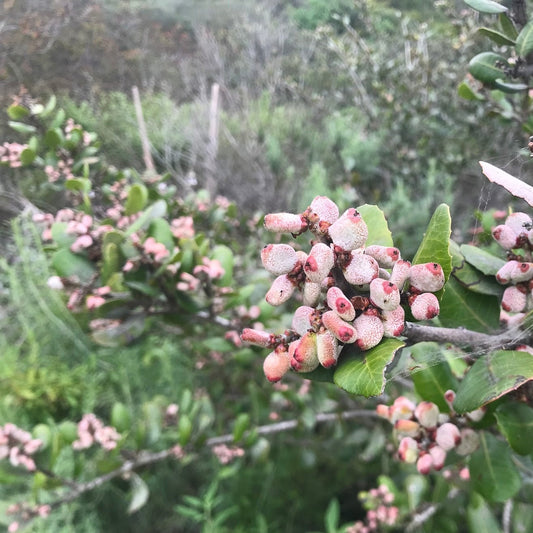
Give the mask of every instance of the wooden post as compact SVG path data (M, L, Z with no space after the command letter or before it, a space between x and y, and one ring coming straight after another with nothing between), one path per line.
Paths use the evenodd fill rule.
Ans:
M142 144L143 156L144 163L147 171L153 174L155 173L155 168L150 148L150 145L146 129L141 103L138 87L133 85L132 89L133 101L135 109L139 132Z

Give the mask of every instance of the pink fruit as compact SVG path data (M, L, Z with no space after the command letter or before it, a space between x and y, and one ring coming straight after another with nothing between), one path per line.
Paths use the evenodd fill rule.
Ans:
M307 222L299 214L283 213L275 213L265 215L264 224L265 228L270 231L280 233L288 233L299 234L307 229Z
M310 360L314 360L316 357L316 352L317 348L316 343L316 333L309 331L302 336L295 344L294 349L291 353L292 358L299 362L299 363L303 363Z
M382 268L391 268L400 258L400 252L397 248L393 247L389 247L378 245L372 245L365 248L364 253L373 257L374 257Z
M384 334L384 327L380 318L375 316L362 314L353 322L358 335L357 344L361 350L367 350L379 344Z
M447 451L451 450L461 442L461 435L459 430L457 426L451 423L447 422L438 427L436 432L435 439L436 443L443 449Z
M339 212L338 207L334 202L327 197L323 196L316 196L309 207L310 212L318 218L319 224L324 222L328 225L333 224L337 220L339 216Z
M265 359L263 363L263 368L265 375L270 382L278 382L290 368L290 360L288 352L284 349L282 350L277 350L270 353Z
M420 292L435 292L439 290L443 287L445 280L444 274L441 266L437 263L426 263L420 264L412 265L409 273L411 285Z
M336 339L331 332L327 331L317 334L316 340L317 350L317 356L321 365L326 368L330 368L336 364L338 356L338 344Z
M530 216L525 213L521 212L516 212L510 214L505 221L505 225L510 227L514 232L517 236L521 234L527 234L532 225L532 220Z
M431 429L435 428L437 425L439 414L439 409L437 405L431 402L427 401L421 401L417 406L414 413L416 418L424 428Z
M275 336L271 333L264 331L249 328L245 328L241 334L241 339L244 341L257 346L266 347L273 347L273 343L275 340Z
M303 286L302 303L307 306L315 306L319 302L321 294L321 284L318 283L314 283L310 281L306 281Z
M325 327L340 341L344 343L354 343L357 339L357 330L349 323L340 318L335 311L328 311L322 314L322 321Z
M398 451L398 455L399 459L403 462L409 463L413 463L417 461L419 455L418 444L412 437L405 437L400 440Z
M437 297L433 294L428 292L413 296L409 302L412 315L417 320L429 320L438 316L440 309Z
M502 299L501 306L505 311L510 312L521 312L525 310L527 302L527 296L524 289L522 287L513 285L506 288L503 294Z
M296 252L289 244L269 244L262 249L261 256L262 264L267 271L275 275L287 274L295 267L298 261L298 257Z
M328 275L331 269L333 268L335 259L333 251L330 247L323 243L317 243L312 247L310 252L304 265L304 270L309 281L316 283L321 283Z
M405 327L405 314L404 310L400 305L397 308L391 311L382 311L382 321L384 328L384 336L389 337L396 337L400 335L403 331Z
M366 224L358 212L354 208L350 208L335 222L329 227L328 232L333 243L340 248L346 251L350 251L362 247L365 243L368 236L368 229Z
M286 275L281 275L276 278L273 282L270 288L265 297L266 300L270 305L277 306L281 305L289 299L293 293L295 289L295 287L290 278Z
M397 285L401 289L409 277L411 265L409 261L402 260L398 260L392 268L391 274L389 280Z
M509 250L516 247L517 241L517 235L513 229L508 225L499 225L492 229L492 236L501 247L507 250Z
M355 317L355 310L352 304L340 288L333 286L328 289L327 294L327 305L343 319L347 321L352 321Z
M302 337L308 330L312 328L311 317L314 312L314 308L307 306L299 306L295 311L293 315L292 324L292 329L297 332Z
M389 281L380 278L376 278L370 282L370 299L373 305L387 311L391 311L397 308L400 303L400 293L396 285Z
M428 475L431 470L433 466L433 459L431 455L432 454L425 454L418 459L416 464L418 472L423 475Z
M377 278L379 270L379 266L376 260L370 256L361 253L353 252L352 251L350 263L344 268L344 276L347 282L353 285L360 286L369 284L373 279Z

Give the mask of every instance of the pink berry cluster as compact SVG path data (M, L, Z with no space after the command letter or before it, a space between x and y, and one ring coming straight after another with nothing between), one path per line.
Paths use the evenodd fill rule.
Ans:
M51 506L46 504L32 505L28 503L17 503L7 506L6 514L10 516L16 516L16 520L12 521L6 530L10 533L14 533L20 530L32 520L35 518L44 518L48 517L51 511Z
M264 226L271 231L298 235L308 230L314 235L309 253L295 249L287 244L270 244L264 247L261 253L262 262L266 270L277 277L266 295L266 301L274 306L283 305L293 294L300 293L301 306L295 310L291 328L282 335L274 335L261 330L247 328L242 333L243 340L256 345L273 349L264 361L264 371L269 381L276 382L291 368L298 372L309 372L321 365L327 368L336 364L342 347L346 344L355 344L360 350L367 350L375 346L385 337L401 336L405 322L405 312L402 303L409 305L413 317L418 320L432 319L439 314L439 302L434 293L443 287L445 279L441 266L436 263L411 265L410 261L402 260L398 248L378 245L366 245L369 233L366 223L356 208L350 208L340 215L338 206L327 197L318 196L302 214L278 213L265 215Z
M359 494L359 498L367 510L366 516L364 521L357 521L354 525L347 528L345 533L377 533L388 527L394 526L398 520L400 512L397 506L392 505L395 499L394 495L386 485L382 484L378 488L374 488L369 491L364 491Z
M4 426L0 426L0 459L9 458L10 463L14 466L23 466L29 471L33 471L37 468L32 457L40 448L42 444L41 440L32 438L31 434L11 423L6 423Z
M533 259L532 255L533 245L533 223L531 217L525 213L515 212L506 217L505 222L492 229L492 235L498 244L507 251L508 261L496 274L497 281L504 285L509 285L504 291L501 304L504 313L517 313L512 318L503 316L512 322L518 321L526 315L522 314L533 309Z
M109 451L115 449L118 441L121 437L114 427L104 425L101 420L97 418L94 414L90 413L84 415L77 426L78 439L72 443L73 449L86 449L90 447L94 444L98 444L105 450Z
M4 142L0 147L0 163L4 163L11 168L17 168L22 166L22 163L20 159L21 153L29 146L15 142L13 143Z
M478 447L479 438L476 432L467 426L467 419L479 421L485 412L481 410L468 413L467 417L457 417L452 410L450 414L441 413L437 405L431 402L425 401L416 404L404 396L399 396L391 406L381 404L377 406L377 413L392 423L399 441L398 452L398 457L402 462L415 463L419 472L424 475L429 473L433 470L440 471L444 466L447 453L452 450L463 456L472 453ZM455 397L454 391L446 391L445 397L450 407Z

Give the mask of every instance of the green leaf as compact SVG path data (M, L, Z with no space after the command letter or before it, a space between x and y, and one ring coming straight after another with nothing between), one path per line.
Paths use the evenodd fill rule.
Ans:
M528 89L528 85L523 83L510 83L500 79L496 79L493 87L505 93L513 94L518 92L522 92Z
M117 326L93 331L91 336L94 342L100 345L108 347L120 347L130 344L141 336L144 332L146 325L146 321L144 316L137 316L123 322Z
M15 104L11 104L7 109L7 113L10 119L17 121L22 119L28 116L30 112L26 107Z
M122 262L121 257L120 248L114 243L110 242L103 246L102 253L102 266L101 271L102 283L107 284L110 277L114 274L119 271Z
M131 186L129 191L125 206L125 214L129 216L138 212L144 209L148 201L148 190L144 184L135 184Z
M511 402L500 405L494 412L500 430L507 440L514 451L522 455L527 455L533 453L533 409L527 405L522 403Z
M423 501L427 495L427 492L429 484L426 476L411 474L406 477L404 485L408 501L409 510L413 513Z
M508 64L507 60L504 56L490 52L483 52L472 58L469 63L469 71L471 75L489 87L494 87L496 79L501 79L505 77L505 73L502 67Z
M167 203L163 200L158 200L143 212L141 214L137 220L126 230L125 235L129 236L141 229L146 229L149 225L151 221L157 218L161 218L165 216L167 212Z
M533 505L526 503L519 502L515 501L513 507L513 513L512 526L511 530L515 533L527 533L533 530Z
M337 533L339 524L340 514L340 505L337 499L332 499L326 511L324 519L326 533Z
M495 276L499 269L503 267L506 263L506 261L499 257L493 255L475 246L464 244L460 246L460 252L468 262L483 273L489 276Z
M189 442L192 432L193 427L191 419L185 414L180 414L178 422L178 441L181 446L185 446Z
M52 95L46 104L44 108L41 113L40 113L43 118L45 118L51 114L51 113L54 109L56 105L56 99L55 95Z
M218 281L217 279L217 285L222 286L231 286L233 279L234 253L229 247L223 245L216 245L211 254L211 258L219 261L221 265L224 270L224 273Z
M508 8L494 1L490 0L464 0L466 4L477 11L482 13L493 14L504 13Z
M80 192L84 194L88 194L91 190L91 183L89 179L83 178L73 178L65 182L65 189L73 191Z
M25 148L21 153L19 157L20 160L23 165L26 166L30 165L34 161L36 157L36 153L33 149L29 148Z
M66 230L69 225L65 222L54 222L51 227L51 233L53 241L61 248L69 248L75 241L77 237L76 235L67 233Z
M132 418L131 413L127 406L120 402L114 402L111 413L111 425L116 428L118 432L126 432L130 430L131 426Z
M367 243L372 245L393 246L393 241L391 233L388 227L388 223L382 210L375 205L365 204L357 208L357 210L361 215L368 227L369 234L367 239Z
M444 393L448 390L456 390L458 383L451 370L451 369L442 352L442 349L437 343L421 342L412 347L411 354L412 362L409 369L416 391L422 399L435 403L439 408L441 412L449 412L449 407L444 398Z
M47 147L54 150L64 141L64 137L62 132L60 128L54 128L47 131L44 136L44 142Z
M529 21L522 29L518 35L516 39L516 52L519 56L523 58L533 51L533 21Z
M137 473L133 472L130 475L130 481L132 492L132 498L128 507L127 512L128 514L132 514L139 510L147 503L149 496L149 489L147 485Z
M491 502L503 502L514 496L519 490L521 486L521 477L512 460L509 446L485 431L479 433L480 441L480 446L477 451L473 453L470 459L469 466L471 483L474 490L481 494L485 499Z
M528 352L500 350L480 357L469 370L459 387L454 404L455 410L460 414L474 410L501 397L511 391L515 390L525 383L533 379L533 358Z
M469 504L467 508L467 520L469 531L473 531L487 533L501 533L501 530L497 521L492 512L490 507L486 502L479 494L472 492Z
M476 293L463 287L455 277L451 276L446 285L444 294L440 303L440 308L439 319L443 327L462 327L482 332L494 332L499 326L500 307L499 300L496 296Z
M157 242L163 244L169 252L173 252L175 246L173 233L169 224L166 219L160 218L156 218L151 221L147 232L149 236L153 237Z
M88 259L81 255L75 254L65 247L52 254L52 265L56 272L61 277L70 277L79 279L81 283L88 283L93 277L95 273L95 267Z
M50 128L57 128L61 126L65 120L66 116L66 114L64 110L63 109L59 109L56 114L56 115L50 125Z
M485 99L483 95L473 89L467 82L463 81L458 87L458 93L461 98L468 100L475 100L480 101Z
M494 42L499 45L514 45L515 41L511 39L506 35L498 31L488 28L484 27L478 29L478 33L486 36Z
M237 417L234 424L233 431L233 438L234 442L239 442L243 436L245 431L249 428L250 422L250 415L247 413L240 413Z
M9 121L8 124L12 129L19 133L26 134L33 133L37 131L37 129L35 126L26 124L21 122L13 121Z
M397 339L390 338L383 341L375 347L367 351L363 352L358 351L354 354L342 357L342 360L334 373L334 381L336 385L352 394L368 397L380 395L383 391L386 383L385 374L386 369L393 359L397 351L405 345L405 343Z
M514 24L507 14L501 13L498 18L503 33L510 39L516 42L516 37L519 35Z

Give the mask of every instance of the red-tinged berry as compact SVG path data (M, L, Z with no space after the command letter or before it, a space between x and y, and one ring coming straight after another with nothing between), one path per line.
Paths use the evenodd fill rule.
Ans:
M325 332L318 333L316 337L317 353L318 360L323 367L330 368L336 364L338 357L338 345L337 340L332 333L328 331L323 331Z
M390 420L390 407L384 404L378 404L376 407L376 414L381 417L387 420Z
M514 349L517 351L521 351L526 352L532 355L533 355L533 347L530 346L525 344L523 344L518 346ZM470 413L467 414L470 415Z
M527 303L527 295L523 287L514 285L506 288L503 294L502 299L501 305L504 310L508 312L521 312L525 310Z
M340 318L335 311L328 311L323 313L321 318L324 325L338 340L344 343L354 343L357 339L358 334L356 328L349 323Z
M254 329L250 328L245 328L241 334L241 340L254 345L267 348L271 348L275 346L276 340L276 336L271 333L264 331Z
M405 328L405 313L404 309L400 305L397 308L391 311L382 311L382 321L384 328L384 337L396 337L401 335Z
M437 425L439 414L439 409L437 405L431 402L425 401L421 401L416 407L414 412L415 416L422 426L427 429L434 429Z
M300 214L282 213L274 213L265 215L264 224L265 228L269 231L280 233L288 233L297 234L301 233L307 229L307 223Z
M401 289L407 280L409 279L411 264L409 261L399 259L392 268L389 280L395 284Z
M398 419L394 425L395 430L401 435L404 436L415 437L419 434L420 430L420 424L414 420L402 419Z
M308 330L312 328L311 318L314 313L314 308L307 306L299 306L295 311L293 315L292 324L292 329L298 333L301 337L306 334Z
M288 352L285 350L275 350L266 357L263 363L263 368L266 378L271 382L278 382L289 369L290 367L290 360Z
M420 474L425 475L429 474L433 466L433 459L430 453L423 455L417 460L416 465L417 469Z
M423 264L417 264L411 266L409 274L411 285L420 292L435 292L439 290L444 286L445 280L444 274L441 266L437 263L425 263Z
M507 225L503 224L499 225L492 229L492 236L500 246L506 250L510 250L516 247L517 243L517 235L513 229Z
M527 234L531 228L532 224L532 220L530 216L525 213L521 212L517 212L509 214L505 221L505 225L511 228L514 232L517 237L521 234Z
M307 352L300 352L300 356L305 353L305 357L301 362L294 358L294 354L300 343L300 339L299 339L289 344L289 349L290 365L293 370L297 372L310 372L316 369L319 365L319 361L317 355L316 350L310 350Z
M457 446L461 441L461 435L459 430L457 426L451 423L447 422L438 427L436 431L435 438L436 443L442 448L446 451L449 451Z
M393 247L389 247L378 245L372 245L365 248L364 253L373 257L374 257L382 268L392 268L395 263L400 259L400 252L397 248Z
M379 270L379 266L376 260L370 256L360 253L352 252L352 256L350 261L343 270L346 281L352 285L361 286L368 285L374 279L378 277Z
M533 278L533 263L527 262L516 262L510 274L511 282L516 283L527 281Z
M398 454L399 459L403 462L408 463L415 463L419 456L418 443L411 437L403 437L399 443Z
M410 419L414 412L416 406L412 401L407 398L403 396L400 396L394 400L393 404L389 408L391 423L395 423L398 419Z
M352 303L345 295L341 289L335 286L331 286L327 292L327 303L328 307L337 313L339 317L347 321L352 321L355 317L355 310Z
M265 297L266 301L273 306L278 306L282 304L288 300L291 296L295 290L295 286L287 275L281 275L276 278L273 282L270 288Z
M331 200L327 197L323 196L318 196L313 199L309 208L310 213L318 218L318 224L322 223L320 227L324 228L324 223L328 226L334 223L339 217L339 213L338 206ZM325 227L326 231L327 227Z
M400 293L396 285L389 281L380 278L376 278L370 282L370 297L371 303L382 310L391 311L397 308L400 303Z
M368 238L368 227L358 212L354 208L350 208L334 223L329 227L328 232L333 244L345 251L349 251L354 250L363 246Z
M317 243L312 248L308 256L304 266L304 270L307 277L312 283L321 283L328 275L334 265L334 254L332 249L324 243Z
M417 320L429 320L438 316L440 309L438 299L434 294L428 292L417 295L413 295L409 300L409 303L412 315Z
M511 275L514 270L519 263L515 260L511 260L506 263L500 268L496 274L496 280L501 284L508 284L511 280Z
M321 283L314 283L310 281L306 281L303 286L302 297L302 303L307 306L311 306L312 307L317 305L320 299L321 295Z
M384 333L384 327L380 318L375 316L371 316L364 314L356 318L353 324L357 332L358 338L356 342L358 346L361 350L367 350L377 345L382 340Z
M296 252L289 244L269 244L262 249L261 256L262 264L267 271L277 276L291 272L298 262L298 257Z
M446 451L439 446L433 446L429 451L433 461L433 470L440 471L444 466L447 454Z
M314 360L316 357L317 348L316 341L317 333L309 331L302 336L298 341L295 341L294 349L291 353L291 357L300 363L303 363L310 360Z

